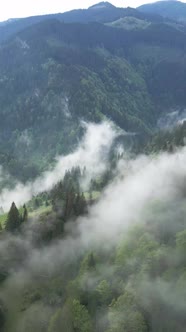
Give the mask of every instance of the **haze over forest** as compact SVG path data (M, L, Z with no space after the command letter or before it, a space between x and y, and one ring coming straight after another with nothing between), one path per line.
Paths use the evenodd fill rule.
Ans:
M61 13L75 9L85 9L96 4L96 0L70 0L67 2L62 2L59 0L53 0L52 2L47 0L43 3L43 0L37 0L37 6L33 6L33 4L28 0L17 0L13 2L11 0L7 0L1 8L0 17L0 21L5 21L8 19L12 19L32 16L48 14ZM117 7L131 7L135 8L141 5L148 3L152 3L154 1L146 0L148 1L140 0L111 0L110 3ZM182 2L186 2L185 0Z
M101 2L88 8L59 13L10 20L0 23L0 332L184 332L186 328L186 167L186 94L186 3L177 1L160 1L152 4L148 3L137 8L120 8L108 2Z

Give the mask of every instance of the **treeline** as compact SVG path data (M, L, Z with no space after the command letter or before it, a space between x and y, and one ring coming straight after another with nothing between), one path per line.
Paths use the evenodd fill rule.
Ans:
M51 191L42 193L32 198L32 200L25 205L20 209L17 208L15 203L13 202L7 216L5 224L4 230L15 234L24 228L22 226L27 222L27 227L34 217L34 213L41 208L41 215L39 215L38 225L40 224L44 224L46 218L52 229L52 233L50 227L46 226L46 230L43 229L43 238L41 235L40 241L43 242L47 239L53 240L56 236L59 237L63 234L64 224L69 220L75 220L78 216L86 214L88 205L93 203L92 192L97 185L95 180L91 182L91 186L86 199L84 194L81 190L81 182L86 175L86 169L81 170L80 167L75 167L70 170L66 171L63 179L57 183ZM31 215L29 217L29 210ZM42 234L41 228L40 233Z
M144 150L148 153L156 153L162 151L166 151L171 153L175 151L177 148L185 146L186 142L186 121L185 121L181 124L179 124L175 125L175 127L162 130L154 134L146 145Z
M58 183L53 189L50 194L52 205L53 210L59 215L63 218L64 222L71 218L75 218L86 213L87 209L87 203L83 192L81 192L80 183L85 175L86 170L81 171L80 167L76 167L71 170L66 172L63 180Z

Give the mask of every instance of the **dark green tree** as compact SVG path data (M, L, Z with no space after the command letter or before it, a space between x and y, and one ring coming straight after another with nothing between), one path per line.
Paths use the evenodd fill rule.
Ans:
M75 195L73 187L71 190L70 188L70 191L66 193L64 209L64 216L65 220L67 220L72 217L74 216L74 205L76 196Z
M25 203L23 206L23 213L22 220L23 222L27 221L28 217L28 213Z
M8 215L5 227L6 231L12 232L12 233L16 231L19 227L20 223L20 215L18 210L14 202L12 204L9 212Z
M84 214L85 213L86 213L87 206L85 197L83 193L80 195L81 194L77 194L74 207L75 212L76 216L79 216Z

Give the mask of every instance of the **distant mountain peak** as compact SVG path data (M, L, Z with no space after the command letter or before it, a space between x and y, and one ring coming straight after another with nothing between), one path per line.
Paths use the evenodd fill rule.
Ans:
M95 10L100 9L115 8L115 6L108 2L101 2L99 3L94 5L88 8L89 9L94 9Z
M176 0L165 0L163 1L159 1L151 3L146 4L139 7L137 9L142 12L147 13L151 13L160 15L163 17L164 17L176 20L182 22L186 23L186 3Z

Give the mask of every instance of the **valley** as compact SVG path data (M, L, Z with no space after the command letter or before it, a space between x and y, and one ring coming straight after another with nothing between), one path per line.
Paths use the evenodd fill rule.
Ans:
M185 120L186 100L186 25L185 20L186 4L178 1L161 1L134 8L120 8L109 2L101 2L86 9L78 9L62 13L11 19L0 24L0 332L184 332L186 308L185 292L186 278L186 168L186 124Z

